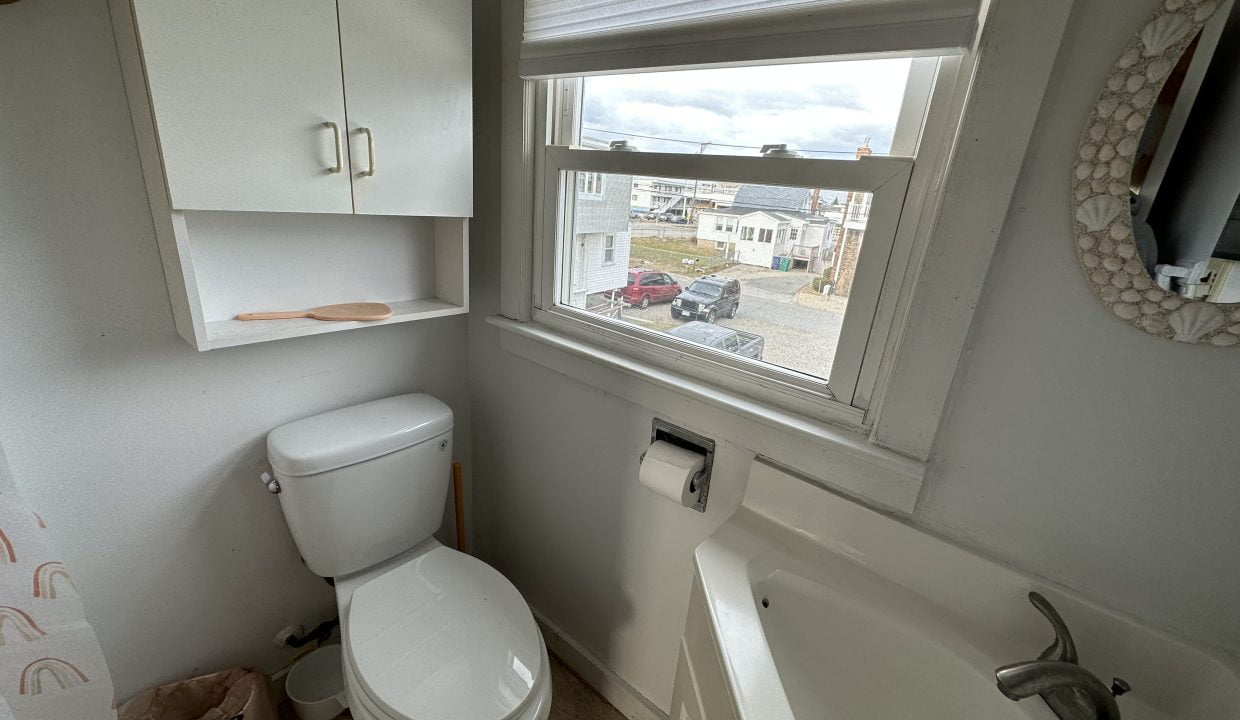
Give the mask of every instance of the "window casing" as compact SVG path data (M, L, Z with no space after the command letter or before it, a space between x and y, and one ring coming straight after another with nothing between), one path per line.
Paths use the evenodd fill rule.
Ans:
M571 79L538 81L536 132L547 139L540 157L536 189L533 320L550 328L751 397L815 418L862 427L876 386L882 353L890 341L895 297L904 281L905 264L919 215L902 220L904 207L920 208L929 189L929 181L909 189L916 155L927 118L937 112L940 127L949 108L959 57L933 57L913 60L922 70L911 74L906 96L915 112L903 112L892 156L854 160L782 159L593 150L580 148L580 80ZM641 178L674 177L710 183L755 183L852 191L865 198L869 226L830 375L825 379L718 352L587 313L560 301L568 295L563 238L574 200L565 188L582 187L579 175L626 174ZM723 223L726 231L739 230L738 242L772 242L774 231L741 224L730 218ZM953 80L936 96L939 79ZM682 196L686 188L670 186L667 191ZM716 241L715 248L727 251L729 243ZM933 145L931 156L937 158L943 147ZM900 272L886 272L894 264ZM894 156L901 150L910 156Z
M614 234L607 234L604 238L603 253L604 251L603 262L606 265L613 265L615 261L615 243L616 239Z
M577 183L578 193L582 195L595 196L601 196L603 192L602 187L603 183L601 173L578 173L577 178Z

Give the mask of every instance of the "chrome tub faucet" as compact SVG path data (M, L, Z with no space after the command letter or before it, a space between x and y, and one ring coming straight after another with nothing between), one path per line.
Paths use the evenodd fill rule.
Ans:
M1055 632L1055 640L1036 660L1007 665L997 669L995 675L999 690L1007 697L1015 701L1039 695L1060 720L1122 720L1116 698L1132 689L1123 679L1115 678L1109 689L1093 674L1079 665L1075 644L1065 622L1048 600L1037 592L1029 592L1029 600L1048 620Z

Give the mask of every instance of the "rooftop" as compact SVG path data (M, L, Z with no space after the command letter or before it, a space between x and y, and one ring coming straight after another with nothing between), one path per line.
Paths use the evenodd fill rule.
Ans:
M776 210L803 211L809 208L812 190L807 188L744 184L739 188L733 202L734 206Z
M740 217L756 213L762 213L780 220L790 220L797 219L809 223L827 223L831 219L821 216L802 211L774 210L761 208L732 206L728 208L704 209L699 211L699 216L706 215L715 215Z

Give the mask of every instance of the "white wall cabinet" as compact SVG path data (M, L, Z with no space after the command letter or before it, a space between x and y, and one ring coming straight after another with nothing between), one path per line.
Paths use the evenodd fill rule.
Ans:
M340 37L352 160L354 209L357 213L374 214L465 216L472 215L471 3L455 0L338 0ZM375 156L374 175L369 174L371 147Z
M472 214L472 64L470 3L452 0L111 0L113 20L177 331L199 350L467 312L468 217ZM394 317L381 323L331 323L307 320L235 321L240 312L307 308L332 302L388 302Z
M257 3L220 0L134 0L147 81L161 149L169 196L177 209L352 213L349 173L326 172L335 162L334 132L324 123L334 122L343 134L346 120L335 0L266 0Z

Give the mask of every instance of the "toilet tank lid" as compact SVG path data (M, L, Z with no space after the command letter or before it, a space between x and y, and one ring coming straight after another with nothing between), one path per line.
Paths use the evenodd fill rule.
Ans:
M272 430L267 437L268 458L275 470L286 477L314 475L395 452L443 434L453 428L452 410L440 400L425 394L408 394L378 400L336 410L295 421Z

